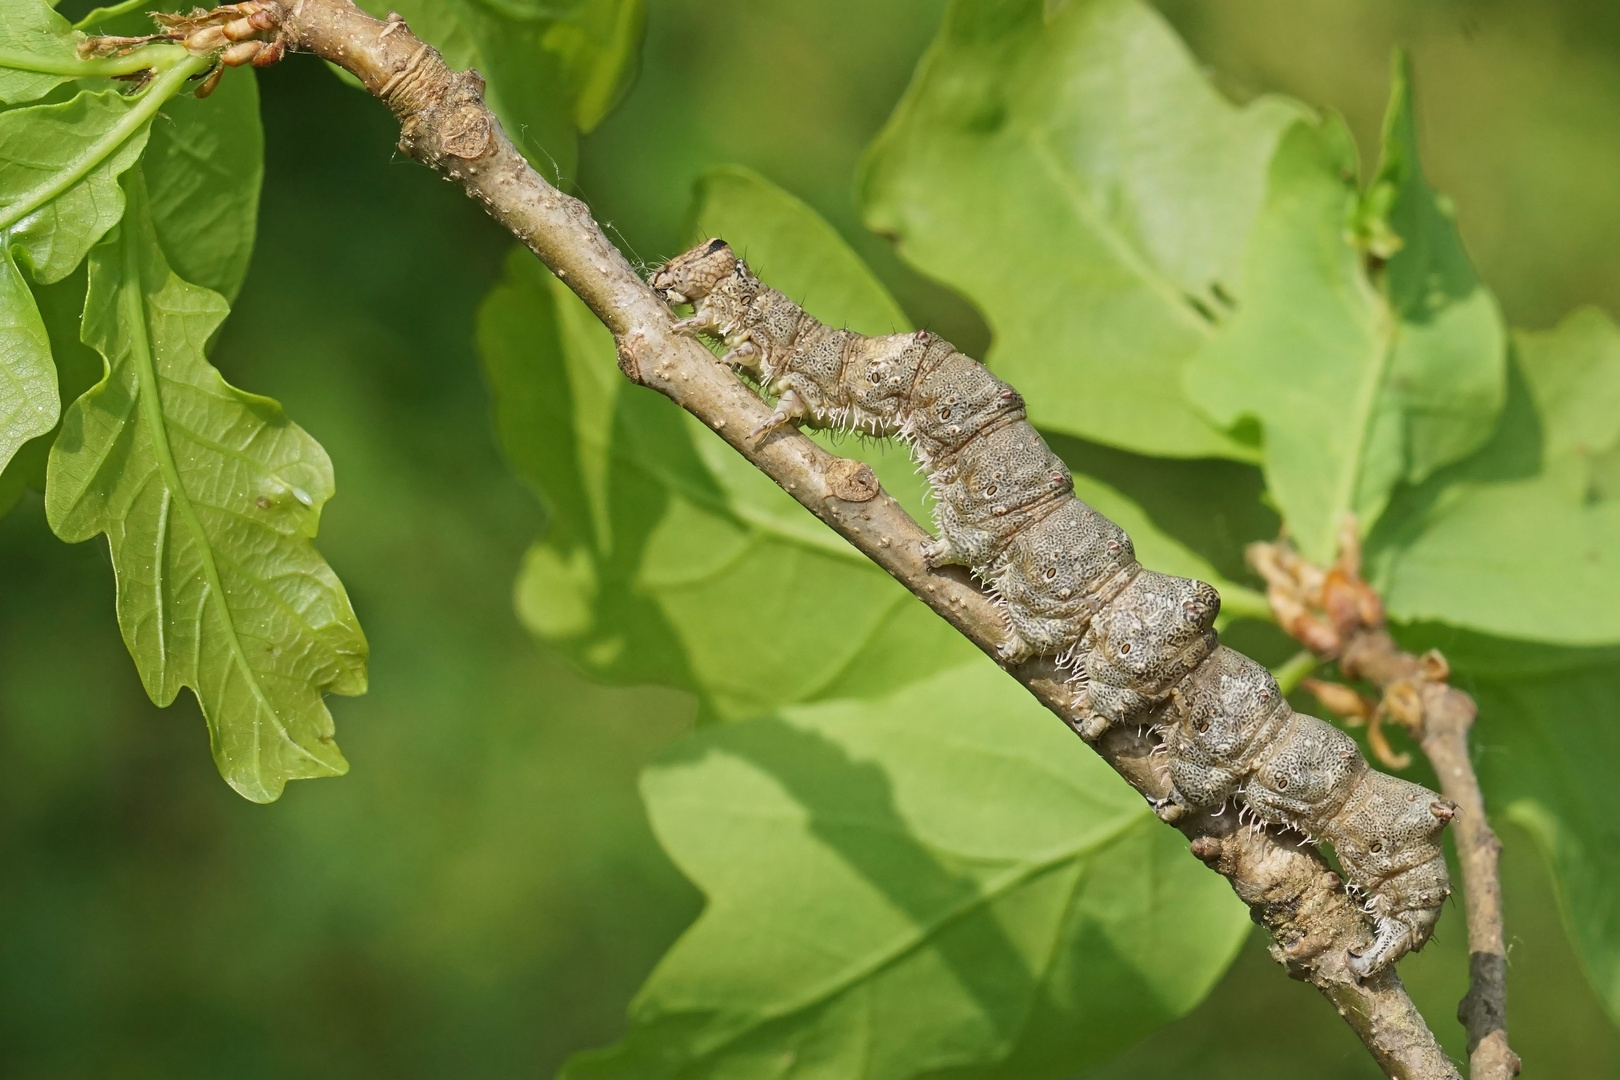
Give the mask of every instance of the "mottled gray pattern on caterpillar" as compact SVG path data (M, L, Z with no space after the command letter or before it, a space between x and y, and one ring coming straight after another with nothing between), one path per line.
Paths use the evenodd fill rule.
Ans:
M1418 785L1372 770L1347 735L1316 718L1293 713L1267 669L1218 643L1213 625L1221 601L1211 585L1141 568L1126 532L1073 495L1071 473L1025 418L1024 402L1013 388L927 331L869 338L820 324L783 294L762 284L724 242L714 239L678 257L653 274L651 284L667 302L695 307L683 328L720 337L731 349L724 359L753 371L779 401L764 429L796 421L906 439L935 489L939 536L923 552L931 565L964 564L989 585L1006 615L1010 634L1000 653L1010 663L1035 655L1052 656L1074 673L1084 715L1080 734L1094 741L1114 723L1150 723L1163 739L1174 793L1160 811L1215 807L1235 799L1245 815L1330 843L1377 928L1373 944L1348 960L1358 975L1369 975L1427 941L1450 889L1440 836L1455 807Z

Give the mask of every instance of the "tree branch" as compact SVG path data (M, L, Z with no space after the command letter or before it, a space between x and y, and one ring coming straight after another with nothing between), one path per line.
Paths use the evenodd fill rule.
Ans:
M474 72L453 72L395 16L379 22L344 0L288 0L283 27L289 47L330 60L356 75L400 119L402 150L459 185L575 291L616 337L619 366L628 378L665 395L698 418L800 502L992 657L1006 630L994 603L962 573L929 571L919 551L928 534L879 486L867 466L828 453L795 431L780 432L756 444L746 438L771 410L696 340L673 330L673 316L605 237L585 204L552 188L518 153L483 100L483 80ZM1233 816L1202 813L1178 823L1198 857L1223 875L1275 939L1272 952L1294 977L1311 982L1329 999L1388 1075L1403 1080L1443 1080L1458 1076L1391 969L1361 984L1346 965L1347 950L1370 937L1365 919L1319 853L1284 835L1240 826ZM1117 728L1102 739L1096 749L1127 782L1152 800L1168 796L1168 780L1153 764L1150 738ZM1072 729L1080 722L1066 678L1048 661L1036 659L1010 672Z
M1467 1034L1472 1080L1511 1080L1520 1073L1521 1061L1508 1045L1506 1029L1506 963L1498 859L1502 845L1490 827L1466 740L1478 711L1472 697L1448 684L1449 667L1436 650L1419 657L1402 649L1386 630L1382 601L1360 575L1359 535L1351 519L1342 531L1340 561L1328 572L1311 566L1283 544L1252 545L1249 559L1267 580L1274 611L1283 627L1323 658L1336 658L1345 679L1368 681L1383 694L1380 703L1363 702L1349 687L1318 683L1311 688L1327 706L1342 715L1369 719L1372 747L1385 759L1394 757L1378 730L1385 717L1409 728L1432 763L1444 795L1459 806L1452 828L1463 879L1470 951L1470 988L1457 1009Z

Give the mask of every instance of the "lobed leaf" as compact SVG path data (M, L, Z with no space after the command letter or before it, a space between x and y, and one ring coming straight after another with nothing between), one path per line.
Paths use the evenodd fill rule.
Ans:
M1178 835L1161 827L1143 802L987 660L981 657L885 697L802 706L775 717L713 729L678 744L647 772L642 786L654 828L668 853L708 897L705 912L668 953L632 1005L632 1029L619 1047L574 1059L562 1072L566 1080L624 1077L768 1077L1059 1076L1106 1057L1199 1001L1226 967L1247 932L1246 912L1221 881L1188 858Z
M113 91L80 93L67 102L0 112L0 142L7 150L0 162L0 233L6 246L16 251L37 282L49 283L67 276L123 213L123 197L117 178L138 160L147 142L151 109L140 109L146 96L132 101Z
M24 443L53 429L60 411L55 370L52 364L49 339L45 326L28 287L7 246L0 246L0 477L8 474L7 466ZM21 493L23 480L19 475L0 486L0 514L7 510Z
M43 0L0 0L0 104L16 104L36 100L70 78L70 70L80 63L76 50L76 37L70 23Z
M114 92L82 93L65 103L0 111L0 145L7 149L0 161L0 323L0 469L4 469L24 442L52 431L58 420L60 405L48 337L31 293L18 266L19 260L42 285L62 279L79 265L92 246L123 214L123 200L117 177L137 161L146 141L148 127L130 101Z
M1356 154L1349 132L1337 117L1296 124L1283 139L1271 167L1266 204L1256 224L1245 258L1246 299L1227 327L1188 365L1187 392L1222 426L1256 419L1263 434L1266 482L1298 547L1318 564L1332 561L1344 514L1355 513L1365 529L1377 521L1398 481L1418 481L1475 450L1490 436L1505 395L1505 335L1497 305L1469 265L1451 216L1421 180L1404 66L1399 65L1385 128L1384 164L1364 201L1355 190ZM1388 259L1375 280L1367 274L1367 251L1355 240L1358 227L1375 257Z
M133 99L112 91L81 93L64 103L15 109L0 114L0 139L7 151L0 163L0 290L0 318L8 325L0 335L0 512L10 507L25 486L44 487L44 446L15 470L8 465L23 442L52 434L59 416L59 379L35 300L18 270L26 268L40 287L63 280L124 212L118 177L142 157L154 188L152 214L159 239L187 277L232 296L240 287L251 254L263 167L263 139L252 73L232 73L208 101L175 96L194 69L166 72ZM153 130L151 119L162 105L165 120ZM74 310L72 338L77 338L78 310Z
M436 47L454 69L476 68L487 80L487 99L520 150L556 180L565 183L574 175L578 133L591 131L623 97L636 73L644 18L643 0L391 0L366 0L360 5L380 18L397 9L418 36Z
M1182 392L1181 370L1247 295L1239 255L1264 198L1267 164L1281 135L1303 110L1276 97L1234 108L1210 86L1162 18L1136 0L1074 0L1061 6L1038 0L955 0L905 96L864 160L859 185L867 224L896 238L906 259L977 303L995 335L988 363L1024 393L1037 425L1148 454L1255 458L1254 446L1211 426Z
M1606 463L1620 448L1620 329L1594 308L1574 313L1552 332L1514 334L1516 382L1496 438L1484 451L1403 496L1390 525L1375 538L1375 578L1393 615L1406 620L1433 620L1511 638L1574 645L1620 643L1620 491L1604 485Z
M330 462L318 444L288 419L275 402L232 388L204 359L204 345L229 311L223 298L175 276L156 242L139 171L124 181L131 208L122 226L92 252L82 337L105 358L105 377L68 409L50 457L45 512L54 531L69 543L107 534L117 582L118 617L123 636L153 702L167 706L185 685L193 688L208 722L211 746L221 773L240 794L260 802L276 799L287 780L346 772L322 695L363 693L367 647L342 585L312 546L321 508L334 492Z

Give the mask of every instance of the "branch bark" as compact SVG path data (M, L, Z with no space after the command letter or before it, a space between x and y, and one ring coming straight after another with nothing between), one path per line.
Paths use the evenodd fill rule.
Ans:
M1498 861L1502 845L1488 823L1483 797L1468 750L1468 735L1478 711L1471 697L1435 677L1441 666L1402 650L1384 628L1365 628L1351 635L1338 661L1345 677L1365 679L1387 694L1415 690L1420 705L1417 726L1420 745L1435 769L1444 795L1460 807L1452 828L1463 880L1470 952L1470 988L1458 1007L1458 1018L1467 1032L1472 1080L1509 1080L1520 1073L1520 1059L1509 1047L1506 1030L1506 961Z
M401 124L400 149L460 186L575 291L616 337L619 367L628 378L663 394L696 417L990 656L1004 636L1004 624L992 601L962 573L929 571L920 553L928 534L879 486L867 467L832 455L795 431L779 432L756 444L746 437L771 410L697 341L673 330L674 317L600 230L586 205L552 187L520 156L483 100L483 79L475 72L453 72L395 16L380 22L343 0L287 0L283 30L290 48L315 54L348 70L391 109ZM1197 857L1223 875L1274 939L1273 954L1292 975L1319 988L1389 1076L1402 1080L1459 1078L1392 969L1359 983L1346 965L1347 950L1369 938L1367 923L1321 855L1286 836L1238 825L1233 814L1216 817L1205 813L1177 822ZM1168 779L1153 765L1151 740L1133 731L1114 730L1096 748L1125 780L1151 800L1168 796ZM1009 672L1073 730L1080 721L1064 676L1048 661L1035 659Z
M1472 764L1467 737L1478 712L1472 697L1448 684L1449 667L1437 650L1420 657L1402 649L1387 631L1381 598L1361 577L1359 534L1352 519L1342 529L1340 560L1330 571L1310 566L1284 544L1257 544L1250 548L1250 560L1268 582L1268 596L1282 626L1322 658L1337 658L1341 674L1348 680L1366 680L1379 690L1383 699L1374 706L1346 687L1317 684L1325 705L1372 719L1371 742L1381 756L1393 756L1378 734L1378 723L1387 716L1412 731L1435 769L1443 794L1459 806L1451 830L1462 871L1470 951L1470 986L1458 1009L1458 1019L1466 1028L1472 1080L1511 1080L1520 1073L1521 1061L1509 1047L1506 1030L1506 962L1498 862L1501 846L1488 821L1482 793Z

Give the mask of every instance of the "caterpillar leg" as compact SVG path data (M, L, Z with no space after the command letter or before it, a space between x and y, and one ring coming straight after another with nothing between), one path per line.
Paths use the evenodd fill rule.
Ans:
M1186 813L1188 809L1173 796L1160 799L1148 799L1149 805L1160 819L1166 823L1173 824L1181 819Z
M678 320L674 325L675 331L679 333L696 334L717 329L712 312L706 309L697 312L689 318Z
M1081 720L1076 730L1082 739L1088 743L1096 743L1112 726L1112 722L1106 717L1094 713Z
M1016 631L1009 628L1007 639L997 646L997 658L1006 664L1018 664L1037 654L1037 649L1020 637Z
M772 414L761 424L750 432L749 438L755 438L781 427L809 417L812 411L802 397L792 388L782 394Z
M956 565L971 565L970 560L955 550L948 537L943 535L938 538L926 541L922 544L921 551L926 564L931 569L938 569L945 566Z
M755 371L759 370L763 356L763 352L760 348L750 337L737 344L720 359L723 364L744 367Z
M1380 970L1415 948L1424 939L1421 931L1397 917L1381 917L1376 920L1376 936L1371 946L1359 953L1351 949L1347 962L1350 969L1360 978L1364 978Z

